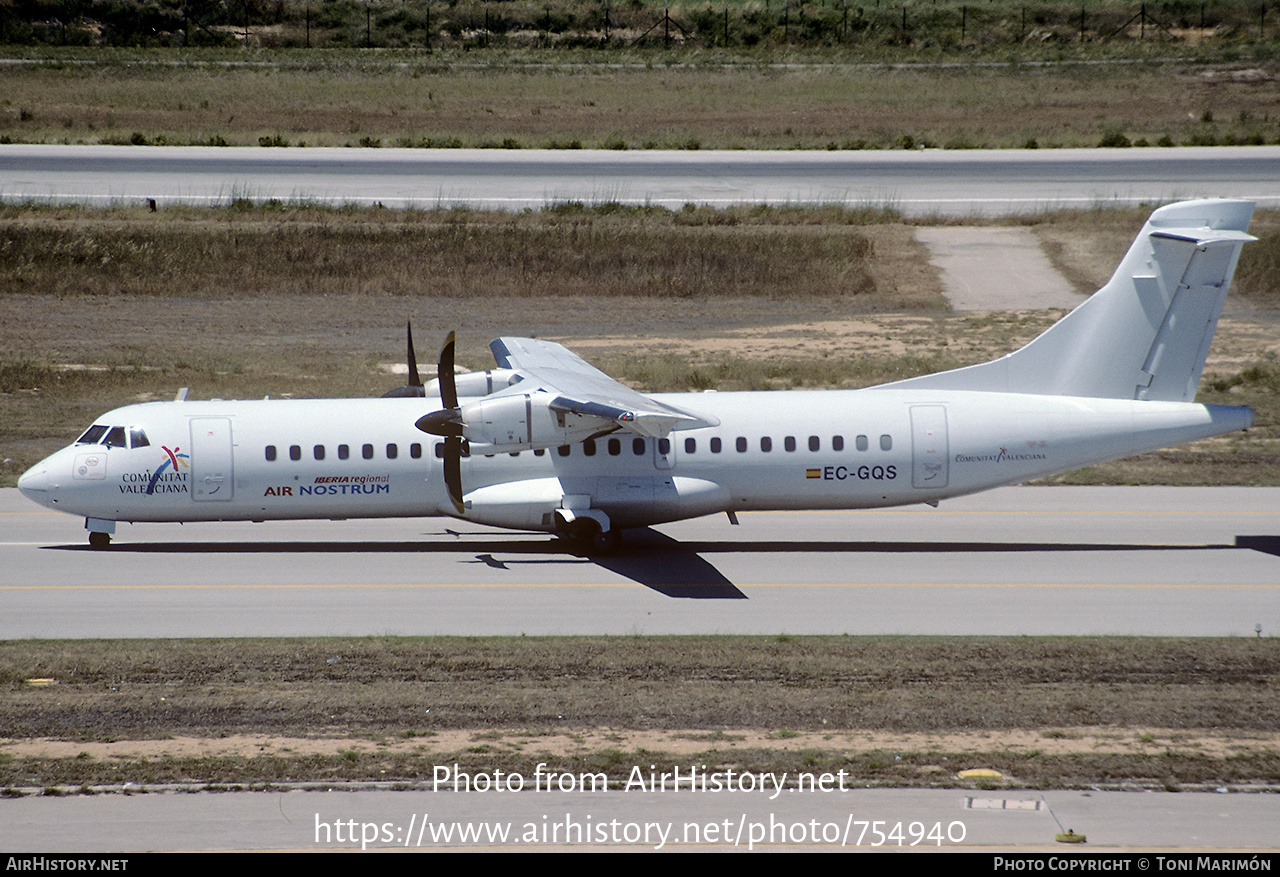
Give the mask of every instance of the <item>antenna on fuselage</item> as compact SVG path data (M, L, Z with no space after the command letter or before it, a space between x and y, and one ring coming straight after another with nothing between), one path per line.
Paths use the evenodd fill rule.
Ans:
M189 387L181 387L177 393L174 400L176 402L186 402L189 391Z

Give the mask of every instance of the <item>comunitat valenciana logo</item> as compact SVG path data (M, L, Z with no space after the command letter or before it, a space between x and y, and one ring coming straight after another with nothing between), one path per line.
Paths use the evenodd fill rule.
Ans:
M180 471L189 467L189 454L180 453L181 447L175 447L171 449L166 446L161 446L167 456L151 477L146 492L149 496L155 492L156 484L162 480L184 480L185 474ZM168 477L163 477L168 473Z

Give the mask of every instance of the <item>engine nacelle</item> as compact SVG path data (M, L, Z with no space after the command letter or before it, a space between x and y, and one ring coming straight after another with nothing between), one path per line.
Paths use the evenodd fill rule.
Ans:
M455 375L456 394L461 398L470 398L486 396L519 382L523 376L515 369L495 369L482 372L472 372ZM441 396L439 379L434 379L427 383L425 391L427 396Z
M462 406L463 437L467 439L473 453L494 453L554 447L576 443L609 428L609 422L597 417L584 417L576 414L550 409L549 404L555 397L543 392L487 398Z

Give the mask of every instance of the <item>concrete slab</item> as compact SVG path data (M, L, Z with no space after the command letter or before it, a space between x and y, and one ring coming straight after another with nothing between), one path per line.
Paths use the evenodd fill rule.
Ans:
M943 273L944 293L956 311L1042 308L1073 308L1085 300L1048 260L1030 229L954 226L917 229L917 236L930 250L932 263Z

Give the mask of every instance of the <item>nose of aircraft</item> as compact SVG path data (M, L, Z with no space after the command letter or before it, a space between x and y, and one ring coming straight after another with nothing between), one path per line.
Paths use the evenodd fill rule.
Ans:
M42 461L29 469L18 478L18 488L23 495L37 502L42 502L46 497L49 490L46 461Z

